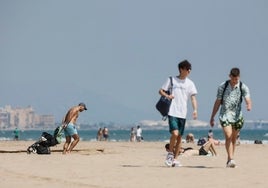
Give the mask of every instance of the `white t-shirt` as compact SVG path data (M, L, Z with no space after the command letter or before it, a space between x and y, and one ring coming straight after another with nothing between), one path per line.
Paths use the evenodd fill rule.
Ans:
M142 131L142 129L140 128L138 128L136 134L137 137L141 137Z
M182 80L177 77L172 77L173 83L172 94L174 97L171 104L168 115L175 117L182 118L184 118L185 120L187 113L187 104L188 100L192 95L196 95L197 94L197 90L193 81L188 78ZM167 91L170 86L171 86L170 79L169 77L164 84L163 83L162 89Z

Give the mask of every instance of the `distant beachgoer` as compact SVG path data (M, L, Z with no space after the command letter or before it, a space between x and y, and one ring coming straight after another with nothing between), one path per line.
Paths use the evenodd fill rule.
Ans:
M219 145L221 143L219 142L221 141L214 139L214 135L212 130L211 128L208 132L208 141L209 139L212 143L213 141L215 145Z
M102 128L99 128L99 129L97 133L97 141L101 141L103 136Z
M210 125L213 127L215 123L214 118L220 106L221 106L219 117L220 123L222 127L225 137L225 146L227 153L227 162L226 167L230 167L233 168L237 166L234 160L234 153L236 144L237 136L239 132L243 126L244 122L241 105L243 97L244 97L246 104L246 108L249 112L251 110L252 106L249 89L245 84L240 81L240 72L239 68L232 68L230 72L228 81L224 82L218 87L217 96L213 108L211 115L210 121Z
M19 139L19 132L20 132L18 128L15 128L14 132L13 130L14 136L14 140L18 141Z
M130 136L130 140L131 142L135 142L136 140L136 132L134 127L131 128Z
M236 141L236 145L240 145L240 131L237 135Z
M164 83L159 91L160 95L172 100L170 108L168 113L169 131L171 135L170 138L170 152L167 154L165 164L170 167L171 166L180 166L180 162L178 161L178 157L181 145L182 137L184 133L185 123L186 123L187 109L188 100L190 99L192 104L193 110L193 119L197 119L197 102L196 98L197 90L193 81L188 78L192 68L191 64L186 60L184 60L178 64L179 76L172 77L173 85L172 92L169 96L166 92L171 86L171 82L169 77L165 83ZM175 150L172 149L175 147Z
M213 132L211 128L208 132L208 138L213 138Z
M194 143L194 135L191 133L190 133L186 135L186 143Z
M256 140L255 139L254 144L262 144L262 140Z
M75 126L77 119L79 115L79 112L84 112L82 111L87 110L86 105L83 103L81 103L77 106L75 106L69 109L63 120L63 124L64 132L66 138L66 142L64 143L63 150L63 154L70 153L80 140L77 130ZM72 137L74 139L72 143L71 141Z
M197 145L200 146L204 145L207 141L205 137L200 137L197 142Z
M142 130L140 126L137 126L136 137L137 141L140 142L143 140L142 134Z
M104 127L103 131L103 135L104 141L107 141L109 137L109 132L107 127Z

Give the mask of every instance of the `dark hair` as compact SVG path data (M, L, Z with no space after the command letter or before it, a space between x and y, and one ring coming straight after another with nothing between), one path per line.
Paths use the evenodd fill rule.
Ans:
M233 68L232 68L230 72L230 76L231 76L235 77L240 76L240 72L239 68L235 68L237 67Z
M187 61L189 60L185 60L181 61L178 65L178 68L181 69L191 70L192 69L191 65L192 64Z
M169 148L170 144L168 143L165 145L165 149L169 150Z

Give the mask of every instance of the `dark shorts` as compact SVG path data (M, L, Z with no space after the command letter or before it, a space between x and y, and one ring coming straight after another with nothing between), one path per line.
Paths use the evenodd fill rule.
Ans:
M199 150L199 155L207 155L208 153L203 147L203 145Z
M244 118L242 117L236 122L222 121L220 119L220 123L222 127L230 126L231 124L232 128L234 128L235 130L239 130L242 129L244 122Z
M178 130L180 135L183 136L184 132L185 125L186 121L186 119L174 117L172 116L168 116L169 126L169 130L171 134L174 130Z
M108 134L104 134L103 136L106 140L109 136Z

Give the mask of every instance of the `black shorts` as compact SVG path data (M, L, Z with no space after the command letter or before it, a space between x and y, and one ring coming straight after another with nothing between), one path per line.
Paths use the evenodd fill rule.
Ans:
M208 153L203 147L203 145L199 150L199 155L207 155Z
M104 134L103 136L106 140L109 136L108 134Z

